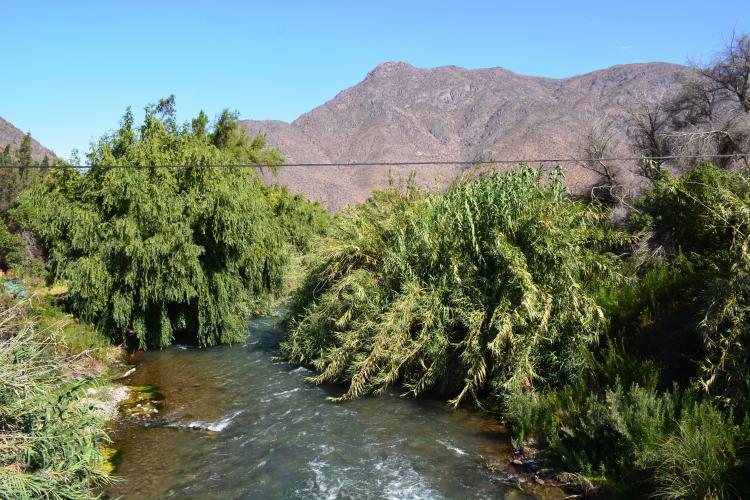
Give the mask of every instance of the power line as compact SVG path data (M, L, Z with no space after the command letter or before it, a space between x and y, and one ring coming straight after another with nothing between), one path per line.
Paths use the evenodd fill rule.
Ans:
M477 160L415 161L381 162L363 162L305 163L284 163L280 164L262 163L230 164L210 164L156 165L65 165L69 168L80 169L89 169L99 167L113 169L145 169L168 168L176 169L199 168L246 168L321 167L379 166L468 166L490 164L502 164L573 163L579 163L617 161L640 161L644 160L659 161L682 159L725 159L734 158L738 159L750 157L750 154L707 154L703 155L675 155L652 157L635 156L625 157L579 158L506 159L494 160L489 159ZM0 169L32 169L41 170L61 168L61 165L0 165Z

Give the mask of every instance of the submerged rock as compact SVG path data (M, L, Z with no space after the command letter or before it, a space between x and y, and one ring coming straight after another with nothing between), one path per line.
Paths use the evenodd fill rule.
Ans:
M82 404L94 408L93 412L95 417L108 421L114 420L118 414L118 409L123 402L130 396L130 390L127 386L117 385L111 385L107 386L86 389L86 396L80 399Z
M131 395L121 404L120 411L125 417L139 420L152 418L156 416L162 408L164 397L161 393L156 385L150 384L137 386L128 386Z

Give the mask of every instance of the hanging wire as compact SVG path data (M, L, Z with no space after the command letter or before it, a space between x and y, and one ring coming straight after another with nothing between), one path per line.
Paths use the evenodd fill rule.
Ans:
M346 167L369 166L435 166L500 164L579 163L613 161L662 161L680 159L726 159L733 158L737 159L748 158L750 154L705 154L703 155L675 155L650 157L638 156L591 158L552 158L508 159L453 160L417 161L388 161L358 162L304 163L283 163L279 164L265 163L225 164L192 164L170 165L27 165L0 165L0 169L34 169L38 170L55 169L63 167L78 169L89 169L99 167L111 169L201 168L274 168L293 167L297 168L310 167Z

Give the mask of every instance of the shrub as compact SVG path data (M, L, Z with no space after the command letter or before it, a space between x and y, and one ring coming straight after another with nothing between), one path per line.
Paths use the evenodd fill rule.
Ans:
M619 384L599 395L585 384L574 387L568 386L535 398L528 395L517 395L509 400L508 416L516 437L516 445L521 446L533 437L545 444L546 455L553 464L580 475L583 483L607 485L612 492L629 495L651 491L656 496L667 498L739 498L750 490L750 437L748 420L737 426L731 414L727 415L708 402L697 402L693 397L682 395L678 389L661 393L652 388L633 385L626 390Z
M0 217L0 269L5 269L14 268L23 263L23 242L19 236L8 231L4 222Z
M672 498L718 498L741 497L748 493L748 422L740 418L748 409L748 308L750 297L747 250L750 231L750 185L744 173L730 172L705 163L677 180L664 175L657 180L654 191L641 200L633 220L638 235L648 236L648 259L637 254L625 266L634 278L624 286L603 285L597 292L597 299L606 311L610 323L607 338L592 353L583 380L539 393L509 397L506 411L519 447L534 442L542 444L550 461L590 483L608 485L611 494L649 494Z
M645 454L646 462L655 469L654 480L656 485L655 496L666 498L741 498L750 491L750 422L746 419L742 426L735 425L731 414L727 416L706 402L692 404L683 410L674 432Z
M620 474L632 474L634 470L646 469L641 457L660 443L673 426L674 418L679 409L680 399L678 390L660 394L652 387L642 387L635 383L626 388L618 382L605 391L593 390L590 382L582 381L575 385L568 385L540 395L518 394L509 398L506 406L507 418L513 429L515 447L523 449L529 442L542 443L548 459L562 469L584 475L587 480L606 483Z
M656 188L641 204L652 221L653 226L663 239L667 239L693 266L691 294L682 300L699 313L694 329L704 340L704 353L697 378L701 387L724 404L745 411L750 388L750 352L747 347L750 343L750 317L747 312L750 305L750 255L750 181L744 173L728 171L709 164L702 164L679 179L666 178L659 182Z
M457 405L465 396L490 391L498 396L576 380L585 364L586 353L607 325L591 291L595 279L620 280L616 258L605 250L623 241L623 235L607 228L607 213L570 199L565 193L560 170L555 170L544 184L541 171L525 166L506 175L490 174L455 182L446 193L425 193L411 186L404 194L393 189L376 194L365 205L339 214L311 257L306 284L298 294L292 308L289 333L281 350L292 361L308 364L321 371L312 381L348 381L349 387L342 400L381 390L399 380L414 395L441 384Z
M268 197L274 217L282 228L285 240L291 243L299 253L308 252L311 248L311 243L316 236L324 235L330 224L330 214L317 202L311 203L301 194L291 195L286 187L278 186L270 191Z

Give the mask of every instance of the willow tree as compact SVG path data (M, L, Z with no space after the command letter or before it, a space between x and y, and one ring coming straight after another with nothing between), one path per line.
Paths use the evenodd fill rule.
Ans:
M39 235L47 247L52 277L68 283L68 304L74 313L141 347L167 345L180 333L202 346L239 341L243 335L246 317L268 298L279 291L288 255L286 231L275 215L279 197L286 193L266 185L252 168L115 168L123 166L228 165L243 163L280 164L280 152L267 148L262 137L249 139L234 115L225 110L211 125L203 112L189 123L179 125L175 118L173 97L146 107L143 125L135 126L132 112L127 110L118 129L95 142L87 156L91 167L83 171L64 166L52 172L44 185L22 195L15 217Z

